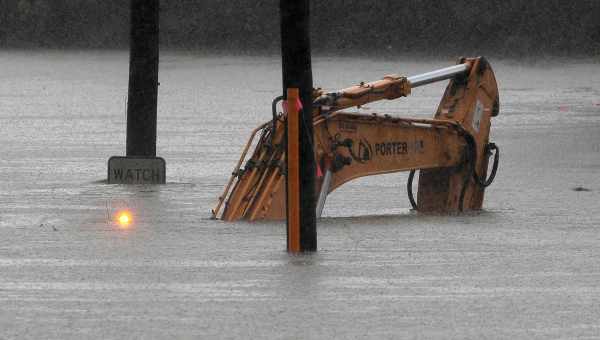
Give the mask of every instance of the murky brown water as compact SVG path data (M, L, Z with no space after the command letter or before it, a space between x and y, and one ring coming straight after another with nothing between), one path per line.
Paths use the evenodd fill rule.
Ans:
M484 212L463 216L421 216L411 213L404 189L406 174L394 174L357 180L331 194L319 227L319 253L294 257L285 253L284 223L226 223L207 219L251 129L270 117L270 101L280 90L280 66L278 57L208 57L167 53L161 57L158 154L166 159L169 185L153 187L103 185L108 157L124 154L127 54L107 52L64 53L1 52L0 59L0 331L0 338L270 338L523 338L600 338L600 100L600 69L596 63L549 61L536 65L523 65L513 61L491 60L500 86L501 113L493 122L492 138L501 146L502 158L496 182L488 189ZM378 60L343 58L314 58L315 85L334 89L393 73L412 74L450 65L453 61ZM410 98L370 107L374 110L399 115L430 117L443 93L443 84L416 89ZM126 231L112 224L112 214L125 206L134 212L135 223ZM590 191L572 191L580 185Z

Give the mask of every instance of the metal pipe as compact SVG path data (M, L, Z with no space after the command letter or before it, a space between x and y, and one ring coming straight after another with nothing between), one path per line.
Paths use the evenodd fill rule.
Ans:
M321 217L322 213L329 190L331 184L332 174L331 169L327 169L326 173L325 173L323 181L318 199L316 210L316 217L319 218Z
M471 65L467 63L457 65L440 69L425 73L408 77L407 80L411 84L411 88L414 88L432 83L453 78L455 76L469 71Z

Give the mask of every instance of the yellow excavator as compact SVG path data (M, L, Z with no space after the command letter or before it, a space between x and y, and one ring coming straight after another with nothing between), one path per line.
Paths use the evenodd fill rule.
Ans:
M360 84L335 92L328 93L320 89L313 90L313 120L314 136L312 143L317 164L316 192L319 193L316 208L317 218L321 215L328 194L345 183L359 177L410 170L407 186L409 200L414 210L429 213L451 213L481 209L485 190L493 181L498 167L499 151L497 146L489 141L491 118L499 114L499 98L497 84L491 67L484 57L473 58L462 58L453 66L409 77L389 75L378 81ZM212 211L212 216L227 221L243 220L286 219L286 170L285 135L286 113L277 114L278 97L272 102L273 119L254 130L216 206ZM382 100L390 100L408 96L413 88L445 80L449 82L433 119L404 118L378 114L347 113L342 110ZM412 184L416 169L419 173L417 200L413 197ZM492 169L488 177L488 160L494 155ZM253 145L253 152L247 157Z

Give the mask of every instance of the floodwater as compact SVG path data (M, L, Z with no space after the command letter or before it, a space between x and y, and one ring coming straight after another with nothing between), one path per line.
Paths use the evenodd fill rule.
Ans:
M218 338L317 339L342 338L471 338L549 339L600 338L600 68L591 61L546 60L538 64L490 59L500 86L501 114L493 120L492 139L501 147L501 163L496 181L487 191L483 212L459 216L425 216L410 212L405 190L405 173L359 179L330 194L319 228L318 253L293 257L285 252L284 222L231 223L209 220L210 213L252 128L270 117L270 100L280 92L280 65L278 57L234 57L168 53L161 55L158 154L167 160L167 186L125 186L104 184L109 156L124 154L128 55L120 52L0 52L0 338ZM454 64L453 60L318 58L314 59L315 84L332 90L364 81L375 80L389 73L413 74ZM411 97L368 108L383 114L431 117L445 84L415 89ZM112 221L118 209L131 209L135 223L123 230Z

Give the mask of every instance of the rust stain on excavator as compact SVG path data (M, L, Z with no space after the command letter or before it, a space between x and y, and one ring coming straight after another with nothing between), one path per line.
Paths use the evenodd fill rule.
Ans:
M487 173L489 152L488 148L491 118L498 114L499 104L497 84L492 69L484 58L471 58L458 61L467 66L464 73L451 79L432 119L397 118L386 115L345 113L344 109L384 99L391 100L410 95L412 85L407 78L393 75L371 83L362 83L335 93L326 94L321 90L315 90L315 102L313 114L315 156L320 167L319 175L331 172L328 188L322 188L325 176L317 178L317 192L324 191L325 195L346 183L359 177L403 171L420 170L417 201L417 210L421 212L453 212L482 209L485 188L477 178ZM285 144L284 137L286 117L284 113L274 122L265 123L254 131L213 213L215 219L224 208L220 218L227 221L240 220L285 219L286 212L285 175ZM258 140L251 156L246 156L257 134Z

